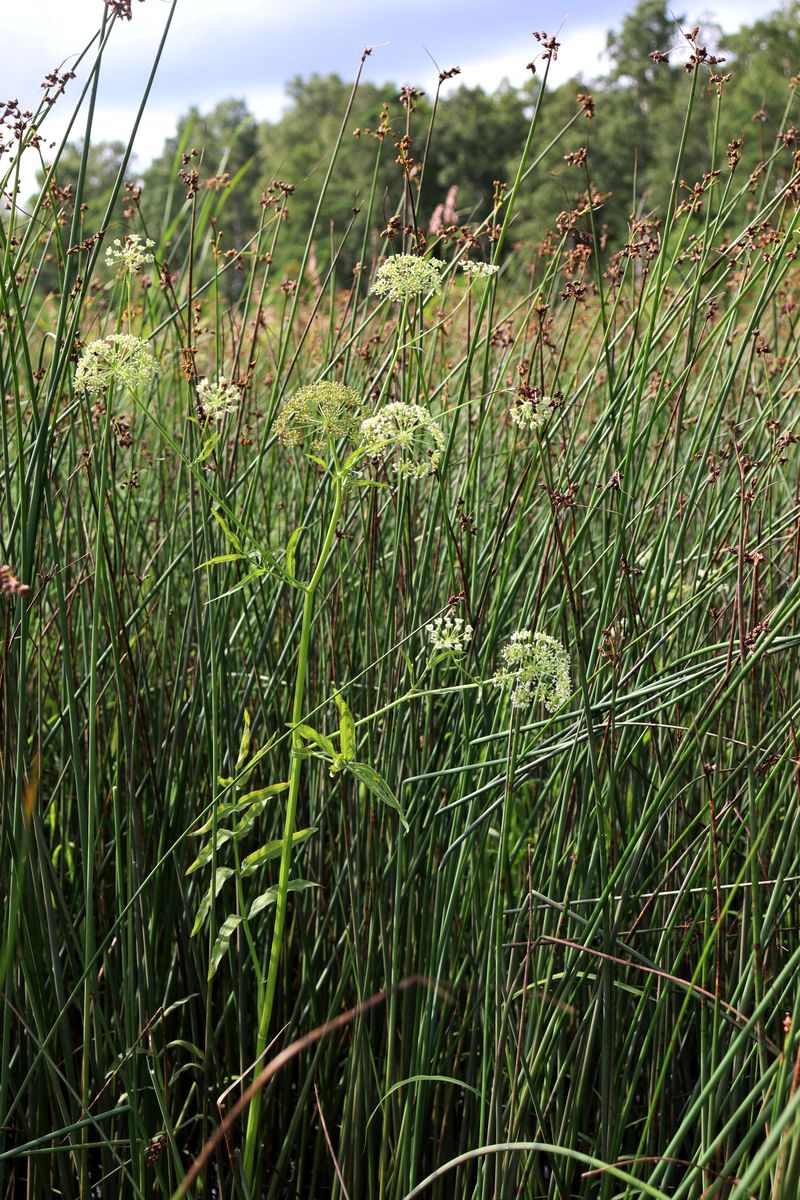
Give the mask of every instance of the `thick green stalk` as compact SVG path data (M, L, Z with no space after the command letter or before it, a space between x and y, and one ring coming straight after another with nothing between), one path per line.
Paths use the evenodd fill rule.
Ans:
M315 569L305 591L295 682L292 716L291 756L288 791L273 932L264 997L259 1017L256 1045L256 1063L266 1048L276 991L285 927L292 845L296 824L296 815L301 775L303 740L297 729L304 716L304 692L314 615L315 595L334 541L343 503L344 484L341 475L335 476L335 495L333 508ZM252 1184L257 1149L261 1107L261 1092L254 1096L249 1110L244 1151L244 1172L248 1183Z

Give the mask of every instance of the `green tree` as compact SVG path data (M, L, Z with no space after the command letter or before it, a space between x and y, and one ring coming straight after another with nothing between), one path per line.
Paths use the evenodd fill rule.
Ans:
M458 208L465 217L473 212L484 217L491 207L494 180L506 178L508 163L518 156L524 143L528 125L523 94L506 81L491 94L478 87L460 87L440 102L433 130L430 158L426 168L424 199L428 216L432 207L442 201L451 186L458 185Z
M78 141L63 148L52 176L45 204L53 209L58 218L50 227L53 231L43 244L43 258L38 268L39 285L46 291L56 290L63 273L63 258L69 251L75 198L83 152L83 141ZM106 228L108 204L124 158L126 146L120 141L100 141L90 145L87 154L78 245L104 231L112 238L128 231L128 225L119 208L119 218L113 215ZM32 212L47 176L45 170L37 173L37 194L28 201L27 208ZM73 253L86 253L72 248Z
M259 166L260 143L257 123L243 100L230 98L222 101L205 115L194 106L179 120L176 133L166 139L163 150L144 173L142 211L152 236L162 239L171 235L185 208L187 189L178 172L183 169L196 172L205 216L217 218L225 246L242 246L257 227L260 171ZM187 163L182 160L196 151Z
M798 119L796 75L800 72L800 2L792 0L775 12L724 37L723 48L731 57L732 81L726 97L725 130L729 138L738 137L742 139L740 171L749 173L774 150L778 136ZM792 170L791 144L780 157L776 170L778 176L785 178Z
M382 229L402 201L404 176L395 161L398 152L395 145L405 131L405 113L398 102L398 90L391 84L380 87L364 83L359 89L336 157L336 164L313 229L316 269L322 274L337 254L337 276L343 284L349 284L362 242L374 175L376 182L372 227ZM286 86L290 104L279 122L262 125L260 132L261 152L265 168L264 181L277 178L292 184L295 190L289 201L289 222L280 239L279 260L295 268L301 258L352 89L337 74L294 79ZM383 137L372 136L380 129L384 104L391 124ZM339 249L346 234L346 244Z

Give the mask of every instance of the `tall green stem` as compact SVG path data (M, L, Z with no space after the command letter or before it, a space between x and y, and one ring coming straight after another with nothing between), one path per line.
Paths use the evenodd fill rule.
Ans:
M266 1047L276 992L287 910L289 876L302 762L303 739L296 729L304 715L304 697L309 651L314 618L315 595L334 541L342 509L344 485L342 477L336 474L334 505L314 572L305 592L292 713L292 731L289 783L275 913L275 923L271 945L266 984L259 1020L256 1044L256 1062L260 1059ZM244 1150L244 1170L247 1181L252 1185L258 1139L261 1105L261 1092L254 1096L249 1111Z

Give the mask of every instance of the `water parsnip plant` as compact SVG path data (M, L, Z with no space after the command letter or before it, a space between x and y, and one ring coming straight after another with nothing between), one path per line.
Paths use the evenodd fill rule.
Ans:
M797 754L800 567L796 84L762 73L771 111L727 136L739 78L754 80L742 42L729 81L699 35L648 9L659 46L632 44L627 24L614 48L621 75L595 95L551 86L557 40L537 31L535 75L493 97L446 89L455 70L362 113L364 59L350 89L319 78L298 86L283 124L255 131L233 104L223 137L210 121L185 124L172 149L139 179L129 157L176 6L165 7L163 37L121 158L104 158L95 133L107 44L132 32L139 7L104 3L96 37L70 70L49 75L41 104L0 104L0 569L0 830L6 870L0 883L0 1196L167 1197L527 1200L795 1200L800 1188L797 1068L800 1046ZM18 192L23 155L43 156L53 106L72 106L77 143L57 143L30 199ZM478 187L476 130L494 129L521 124ZM648 158L655 114L674 132L669 165ZM322 166L262 180L263 138L273 159ZM793 25L758 32L782 64ZM620 161L611 180L601 147L611 142Z

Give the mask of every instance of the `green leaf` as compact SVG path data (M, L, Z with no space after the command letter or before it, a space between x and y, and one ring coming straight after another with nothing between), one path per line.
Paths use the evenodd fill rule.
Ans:
M205 1052L199 1047L193 1043L185 1039L175 1038L167 1044L167 1049L178 1048L186 1050L201 1062L205 1061Z
M266 801L272 796L286 790L289 782L282 781L247 793L235 800L222 803L217 808L215 813L201 827L191 832L189 836L196 837L201 836L209 832L216 820L218 822L225 819L229 816L245 809L258 807L262 809Z
M203 847L196 858L186 871L187 875L204 866L211 862L214 851L214 841L212 840ZM233 839L235 835L233 830L225 828L217 830L216 839L216 846L217 850L227 842Z
M240 541L230 528L218 508L211 508L211 514L221 527L227 539L239 553L243 553L243 548Z
M379 1100L378 1104L373 1110L368 1120L365 1128L368 1128L372 1120L389 1097L399 1089L420 1082L429 1082L449 1084L470 1092L480 1099L482 1094L476 1087L454 1077L436 1074L419 1074L397 1081L387 1090Z
M242 917L236 914L231 914L225 920L221 926L210 956L208 975L209 980L213 977L224 955L227 951L232 936L242 921Z
M203 836L211 830L215 822L218 822L228 816L231 812L235 812L239 806L238 801L232 801L218 806L215 814L212 814L203 825L196 830L192 831L189 836L194 837Z
M249 792L241 797L237 802L236 808L261 802L288 789L289 785L288 781L281 781Z
M308 725L302 723L290 727L303 738L316 744L327 754L332 758L336 757L337 753L331 740Z
M235 775L239 774L249 755L251 720L249 712L245 707L243 715L244 727L241 736L238 755L234 770Z
M227 562L240 561L244 559L244 555L237 553L227 553L218 555L206 560L200 564L194 569L198 570L208 566Z
M351 761L355 758L356 744L355 723L352 713L338 690L334 686L333 691L334 698L340 714L340 758L345 762Z
M241 875L248 875L253 873L265 863L281 856L283 845L283 839L276 839L265 844L249 855L242 861ZM293 845L303 842L316 832L316 827L311 827L296 832L291 840Z
M292 534L287 545L286 554L286 569L288 576L292 579L296 579L296 572L295 568L297 547L305 527L301 524Z
M251 919L259 913L276 902L279 890L277 885L273 885L253 900L247 919ZM287 893L295 893L318 887L319 885L310 881L297 879L289 881L287 888Z
M256 580L264 576L269 574L269 569L264 567L258 567L249 573L230 588L224 592L212 598L213 601L219 601L243 589Z
M194 937L200 930L204 924L211 906L212 894L212 889L210 885L209 888L201 900L190 936ZM216 872L216 878L214 890L214 899L218 895L224 884L234 873L232 868L219 867Z
M372 767L367 764L354 761L342 763L343 768L351 773L379 800L397 812L405 830L409 831L409 825L401 805L387 783Z
M205 439L192 465L196 465L204 461L209 457L220 440L221 433L216 431Z

